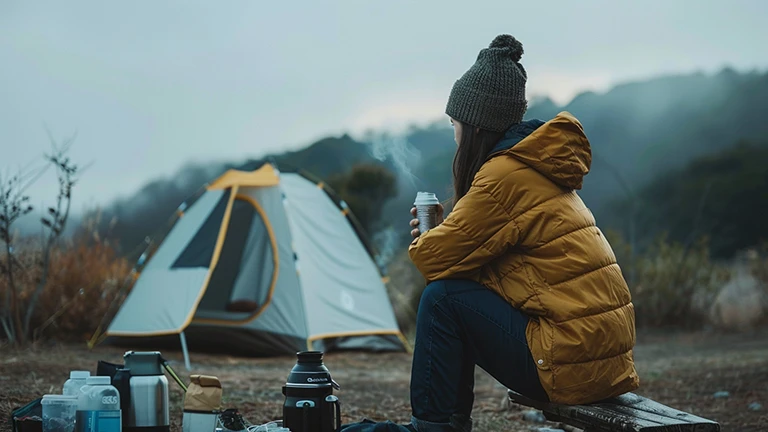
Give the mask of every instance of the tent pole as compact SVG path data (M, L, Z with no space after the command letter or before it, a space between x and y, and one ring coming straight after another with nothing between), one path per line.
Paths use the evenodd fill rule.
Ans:
M185 366L188 371L191 371L191 365L189 360L189 356L187 346L185 335L183 331L180 334L180 339L184 358Z

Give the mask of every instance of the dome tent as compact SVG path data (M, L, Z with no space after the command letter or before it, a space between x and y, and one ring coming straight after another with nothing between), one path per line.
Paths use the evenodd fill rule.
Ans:
M203 193L179 218L142 271L130 292L109 324L105 334L109 342L137 344L181 336L182 348L205 349L250 355L292 354L302 350L362 349L379 350L406 350L407 343L399 329L379 268L344 202L335 200L323 183L317 183L298 173L281 173L269 163L252 172L230 170L208 185Z

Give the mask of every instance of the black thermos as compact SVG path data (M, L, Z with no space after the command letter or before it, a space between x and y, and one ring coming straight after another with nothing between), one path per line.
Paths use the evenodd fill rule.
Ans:
M283 408L283 427L287 428L294 432L338 432L341 427L341 420L340 403L338 397L332 394L334 389L338 390L340 386L332 379L329 371L323 362L323 351L305 351L297 353L297 362L290 372L286 384L282 387L282 391L285 396L285 402Z

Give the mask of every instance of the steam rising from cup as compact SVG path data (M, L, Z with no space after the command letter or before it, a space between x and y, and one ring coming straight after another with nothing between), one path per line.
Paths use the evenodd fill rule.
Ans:
M424 184L421 180L412 173L410 166L418 166L421 156L418 150L414 149L404 137L392 137L384 135L375 138L370 142L371 150L371 155L376 159L383 162L390 157L397 170L404 178L408 180L415 190L417 187L417 183Z
M376 258L376 262L379 267L383 269L388 265L398 250L399 250L400 242L399 236L397 231L392 226L380 231L374 235L373 239L379 250Z

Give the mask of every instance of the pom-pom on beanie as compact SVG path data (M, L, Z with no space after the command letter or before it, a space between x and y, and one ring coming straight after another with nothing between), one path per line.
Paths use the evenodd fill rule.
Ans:
M462 123L498 132L506 131L510 126L521 122L527 109L527 103L525 92L527 74L524 68L519 62L524 51L521 43L511 35L503 34L496 37L487 48L481 50L474 65L454 84L446 108L446 114Z

